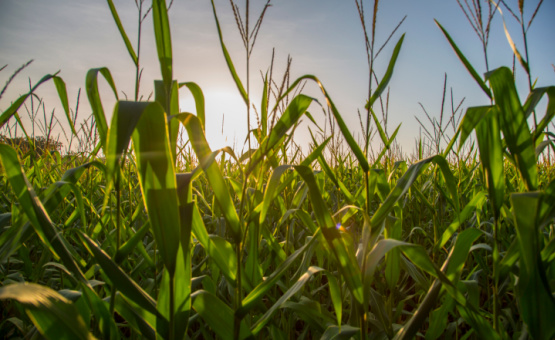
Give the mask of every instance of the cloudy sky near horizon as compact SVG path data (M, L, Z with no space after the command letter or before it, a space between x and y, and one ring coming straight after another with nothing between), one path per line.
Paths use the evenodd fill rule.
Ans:
M80 105L80 121L91 113L84 89L86 72L91 68L106 66L110 69L121 97L133 97L135 69L111 16L107 3L103 1L73 0L0 0L0 67L8 65L0 74L0 83L4 83L16 69L30 59L35 61L17 77L0 100L0 110L5 110L14 99L28 90L29 82L37 82L43 75L61 70L60 75L66 82L71 106L75 108L78 89L82 89ZM414 116L426 121L420 102L431 116L439 117L444 76L446 72L448 90L452 88L455 104L465 98L463 107L488 104L486 97L461 64L433 20L437 19L448 31L479 73L485 72L481 44L455 0L392 0L379 2L376 45L380 47L400 20L407 14L406 20L377 59L376 68L379 78L384 74L393 48L402 33L406 35L390 86L388 131L392 132L398 124L402 124L397 140L406 154L412 152L420 129ZM313 74L320 78L356 137L361 137L357 111L363 109L368 90L368 68L362 30L354 0L274 0L265 17L251 60L251 96L255 105L259 105L262 89L260 71L266 72L275 47L275 79L280 79L289 54L292 58L292 79L305 74ZM208 0L175 0L170 11L174 62L174 76L179 82L194 81L203 89L206 99L207 121L207 137L213 149L229 145L242 149L246 131L246 109L228 71L219 43L211 6ZM528 47L533 78L538 78L537 86L555 85L555 46L550 37L555 30L555 24L551 18L555 10L555 1L545 1L529 31ZM240 76L245 83L245 54L228 0L215 0L225 41ZM141 92L146 98L152 90L152 80L160 78L150 15L144 23L140 63L144 66ZM497 13L492 25L489 50L490 69L512 65L512 53L504 33L501 18ZM134 47L137 39L137 10L133 0L113 0ZM60 121L65 121L53 84L43 84L37 93L44 98L47 113L55 109ZM509 31L523 53L521 33L513 17L504 9ZM517 82L520 95L524 99L528 91L523 69L517 65ZM183 89L180 94L181 110L194 111L194 106L190 95ZM104 107L109 119L115 101L105 88L103 92ZM251 21L255 20L265 1L251 1ZM310 136L299 128L295 138L300 145L308 144ZM525 19L529 19L538 1L525 1ZM307 84L306 93L322 99L315 84ZM323 126L321 109L313 105L309 110ZM373 1L364 1L369 23ZM516 9L517 0L508 0L508 4ZM450 113L450 102L445 109Z

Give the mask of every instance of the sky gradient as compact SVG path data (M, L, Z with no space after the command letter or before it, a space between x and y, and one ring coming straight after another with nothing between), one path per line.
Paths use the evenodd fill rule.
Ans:
M66 82L71 107L75 107L78 89L82 88L79 121L91 113L85 94L85 75L90 68L109 67L122 99L126 93L131 99L134 89L134 67L113 20L106 2L82 0L0 0L0 66L9 65L0 75L3 84L16 69L30 59L35 61L17 77L0 100L0 109L5 110L14 99L28 90L29 80L36 83L43 75L61 70L60 75ZM485 71L481 44L455 0L391 0L380 2L377 25L376 45L380 47L400 20L407 14L406 20L377 59L375 68L379 78L383 76L394 46L402 33L406 34L390 86L388 131L392 132L398 124L402 124L397 140L407 155L412 152L420 129L414 115L424 122L426 117L419 103L423 105L431 116L439 116L444 76L447 72L447 88L452 88L456 104L464 98L463 107L489 104L487 98L469 75L434 22L434 17L443 25L480 74ZM291 79L307 74L314 74L322 81L356 138L361 136L357 110L363 110L368 90L368 68L362 30L354 0L275 0L266 14L251 60L251 97L254 104L259 106L262 90L261 71L266 73L275 47L274 79L280 80L289 54L293 58ZM173 48L174 77L180 82L194 81L203 89L206 100L207 137L212 149L234 144L241 152L246 134L246 109L229 73L220 46L209 0L175 0L170 12ZM529 32L528 46L532 76L538 78L536 86L555 85L555 45L550 37L555 30L555 24L552 17L555 12L555 1L544 2ZM239 74L245 84L245 53L228 0L215 0L225 42ZM147 97L153 89L153 80L161 78L156 54L151 17L143 25L141 63L144 67L140 93ZM512 65L512 52L504 33L501 17L497 14L492 24L489 49L490 69ZM113 0L134 47L137 40L137 11L133 0ZM37 93L44 98L47 114L54 109L60 121L64 122L63 112L53 84L43 84ZM519 50L523 52L521 32L513 17L505 10L505 20ZM517 64L516 70L518 90L522 100L527 96L528 88L523 69ZM103 104L109 121L114 103L105 83L101 81ZM180 93L181 110L194 112L193 97L183 89ZM295 134L298 145L306 146L310 139L303 126ZM251 1L251 21L255 20L265 1ZM307 84L305 93L324 102L315 84ZM322 110L313 104L309 110L320 124L324 124ZM525 1L525 18L529 19L538 1ZM370 26L372 2L364 1L365 8ZM517 8L517 1L508 0L509 7ZM253 117L251 127L257 126ZM450 112L449 101L445 109Z

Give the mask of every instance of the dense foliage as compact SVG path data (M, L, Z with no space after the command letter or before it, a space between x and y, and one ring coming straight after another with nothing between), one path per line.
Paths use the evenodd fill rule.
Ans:
M368 124L374 123L384 148L370 158L368 137L362 147L355 141L328 92L315 76L307 75L280 89L266 74L257 128L248 135L251 149L239 158L231 148L211 150L205 138L204 99L201 88L192 82L179 83L173 79L170 29L165 0L153 0L151 7L162 76L155 84L154 102L139 101L140 57L128 39L111 0L107 2L137 70L135 101L118 101L109 125L98 92L97 78L102 75L118 97L109 69L91 69L87 75L87 89L99 142L89 151L62 157L58 144L0 144L2 194L0 198L0 286L1 313L0 334L4 337L86 338L216 338L235 339L252 338L395 339L422 338L517 338L552 339L555 335L555 224L555 177L549 153L554 148L548 128L555 114L555 87L533 88L522 105L509 67L495 69L480 77L441 25L440 29L470 73L492 102L467 109L447 147L428 157L420 144L417 160L409 162L389 151L397 132L387 135L372 108L388 85L405 36L399 38L384 76L367 98ZM316 136L307 156L293 145L291 134L314 99L298 92L306 84L320 87L336 136ZM73 134L78 134L72 122L64 81L56 75L48 75L0 115L0 125L5 126L39 85L52 79L58 91ZM228 54L213 7L224 58L248 108L252 102ZM190 90L196 101L196 114L178 111L178 90ZM260 23L245 32L247 59ZM549 99L545 115L539 120L535 108L542 97ZM475 130L476 142L469 147L465 142ZM139 19L148 13L138 1ZM342 153L335 142L349 149ZM527 61L518 53L524 67Z

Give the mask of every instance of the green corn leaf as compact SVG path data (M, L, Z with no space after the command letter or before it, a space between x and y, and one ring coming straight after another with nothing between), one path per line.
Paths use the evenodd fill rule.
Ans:
M492 106L481 106L479 107L474 107L468 108L460 123L456 133L451 140L445 151L443 155L446 156L451 150L459 135L459 145L458 150L460 151L465 142L475 128L479 123L484 116L492 109Z
M384 133L385 142L381 152L375 160L371 167L374 168L378 167L382 159L386 154L394 140L401 126L401 124L399 124L389 139L388 140Z
M454 246L449 255L449 262L448 260L445 273L448 279L452 281L456 285L465 263L469 254L472 245L479 237L483 235L482 231L474 228L470 228L465 230L458 234Z
M240 308L236 311L236 315L240 318L243 318L264 296L277 282L281 276L285 274L286 270L310 247L314 244L317 239L315 234L308 243L299 248L284 261L280 264L278 268L248 294L243 300Z
M260 146L251 157L248 164L244 175L248 177L248 176L262 160L264 156L271 152L280 145L284 141L284 137L288 130L296 124L300 118L306 111L314 99L310 97L300 94L293 99L280 118L275 124L267 138L262 142Z
M114 5L112 0L107 0L112 16L116 24L120 34L127 48L127 50L133 61L136 67L138 64L138 58L128 37L122 24L116 9Z
M256 336L264 327L270 320L270 319L277 310L279 308L290 298L300 290L308 281L313 275L323 270L324 269L315 266L311 266L297 281L297 282L290 287L280 298L273 306L269 308L267 312L261 317L257 321L252 328L252 334Z
M163 261L171 276L173 276L180 238L180 220L178 206L176 175L170 146L165 113L161 106L157 103L138 103L133 102L126 105L120 102L119 111L127 110L141 116L133 133L133 146L135 153L142 195L157 244L162 245L159 249Z
M104 339L119 339L120 337L115 321L110 312L104 301L100 298L92 288L86 285L81 283L80 286L87 303L91 310L93 314L99 321L99 328Z
M305 75L295 80L292 84L277 101L274 110L276 109L280 102L284 98L300 84L305 80L309 79L317 83L323 94L326 99L327 103L330 108L339 127L341 132L350 148L359 162L360 165L365 172L369 171L370 167L367 160L355 139L353 137L339 112L331 98L318 78L312 75Z
M354 198L348 190L342 181L336 176L323 155L321 153L318 157L318 162L326 174L334 184L336 187L340 189L345 196L348 203L351 204L354 202ZM312 130L310 132L314 145L318 145L316 139L312 133ZM303 165L305 164L300 164Z
M172 279L167 271L164 271L157 302L157 308L161 315L166 319L170 319L170 314L173 313L174 321L174 325L173 334L175 338L182 338L187 330L188 321L191 305L191 301L190 297L191 291L191 269L190 256L184 256L183 248L180 247L177 255L176 270L173 280L173 284L175 288L174 297L174 305L172 306L170 300L170 281ZM162 332L157 326L157 332Z
M171 36L168 16L166 2L165 0L152 0L152 12L156 44L162 77L167 91L170 89L173 78L172 63L172 49Z
M22 304L29 317L43 336L48 339L96 339L89 331L82 317L73 303L55 291L47 287L32 283L17 283L0 287L0 300L4 300L8 299L17 301Z
M114 286L124 295L140 307L144 309L151 314L160 316L156 308L156 302L134 281L90 238L81 232L79 235L83 243L87 250L93 257L103 270Z
M301 296L298 302L291 300L284 302L281 307L286 312L296 315L311 327L308 327L318 333L325 333L325 325L333 324L334 320L318 301L301 295Z
M396 185L373 215L371 221L371 226L380 226L386 217L394 207L397 202L409 189L414 182L427 167L431 163L439 164L444 176L449 184L451 194L454 202L458 200L456 192L457 192L456 186L454 183L454 179L448 167L444 164L445 160L442 156L436 155L420 161L410 166L403 176L397 181Z
M60 257L66 267L80 281L87 282L81 270L74 260L69 250L67 249L65 240L56 228L23 172L18 160L16 152L9 146L4 144L0 144L0 158L10 184L22 208L34 229L41 240L56 256Z
M343 325L335 326L333 325L328 327L320 339L321 340L347 340L351 339L360 333L360 328L355 327L348 325Z
M549 321L555 313L555 303L540 255L540 243L538 231L538 214L540 210L542 195L538 193L511 194L511 200L520 248L520 271L517 292L521 314L533 338L540 339L549 339L555 337L555 325Z
M187 82L185 83L179 83L179 88L185 86L189 89L193 96L195 101L196 110L196 114L200 121L204 133L206 128L205 107L205 99L202 91L200 87L196 83L192 82Z
M502 67L486 74L492 88L496 105L499 109L501 127L505 140L510 151L515 160L520 173L524 180L528 190L536 190L538 185L535 151L530 130L526 121L525 115L518 96L511 71L507 67Z
M267 119L268 121L268 91L270 86L268 83L268 75L267 72L264 78L264 85L262 97L261 108L261 115L260 122L262 138L264 138L267 134L268 124Z
M265 219L270 206L272 202L275 198L278 193L276 189L277 189L280 183L280 179L283 173L290 169L292 169L292 165L281 165L274 169L267 183L265 192L264 193L264 197L262 205L262 209L260 215L260 223L262 223Z
M221 239L220 244L217 243L219 239L214 239L214 237L210 237L207 232L197 205L195 205L193 209L192 226L192 232L194 235L205 249L212 261L214 261L226 279L235 287L236 281L236 269L237 267L235 253L231 245L225 240Z
M159 103L119 101L115 107L108 141L107 154L107 191L109 192L121 159L128 147L130 139L133 138L136 158L140 175L139 177L144 200L157 243L166 245L160 249L162 257L167 268L172 274L174 269L179 239L179 213L178 215L175 175L169 142L165 113Z
M176 118L180 120L186 128L193 148L196 154L212 188L215 196L226 220L229 225L235 242L238 243L242 241L242 230L237 213L227 186L218 166L216 162L208 162L212 153L204 135L201 123L198 117L188 113L181 113Z
M117 291L115 303L115 310L127 321L131 328L140 334L144 338L151 340L156 340L156 335L155 329L156 321L156 317L145 309L140 307L127 299L118 292Z
M284 190L293 181L295 177L292 173L284 179L277 189L273 190L274 186L270 187L270 183L269 181L264 193L264 197L262 205L267 205L267 209L276 196ZM299 165L310 166L312 162L318 158L321 154L325 148L332 137L328 137L328 138L314 149ZM262 212L263 206L258 205L260 206L255 209L261 209L261 216L260 223L263 223ZM265 212L264 218L266 217L267 211ZM273 170L276 171L277 167ZM274 180L277 181L277 179Z
M515 43L514 43L508 30L506 24L503 13L501 9L501 6L495 6L499 12L502 18L503 22L504 31L508 42L514 54L517 58L519 62L526 72L528 74L530 74L530 71L529 66L527 62L522 56L516 47ZM519 1L519 9L521 9L521 7L522 1Z
M552 122L555 115L555 87L552 86L545 89L548 96L548 102L545 115L540 122L537 127L533 134L534 138L534 142L536 142L543 132L544 133L550 122Z
M342 298L341 289L337 278L331 273L326 271L326 276L327 276L330 295L332 302L336 315L338 326L341 326L342 316Z
M178 148L177 143L180 125L178 120L170 119L179 113L179 96L178 91L179 89L177 81L170 82L170 86L168 88L163 81L155 80L154 85L154 95L155 101L159 103L165 110L168 121L169 138L172 155L172 159L176 160L176 153Z
M441 25L438 21L434 19L435 22L441 30L449 42L449 43L461 61L474 79L486 94L490 98L492 98L491 92L489 88L487 87L485 83L474 69L470 63L463 54L452 39L445 29Z
M497 110L492 108L482 119L476 128L476 133L482 166L485 174L487 187L494 211L494 216L498 218L503 203L505 191L505 184L503 158L500 131Z
M486 201L486 197L485 192L481 191L474 195L470 202L465 206L461 212L457 217L447 228L444 232L440 241L438 245L438 249L443 247L458 229L462 223L470 218L475 212L481 208Z
M549 89L554 87L543 87L539 88L534 88L529 94L524 104L523 105L523 111L524 109L526 119L528 119L533 112L545 93L549 91Z
M220 43L228 68L241 95L246 105L249 105L249 101L248 94L245 89L236 71L230 56L226 47L224 43L222 33L216 11L216 8L213 0L211 0L212 7Z
M404 40L405 34L403 34L399 40L395 47L387 69L385 74L375 90L366 106L367 109L372 107L375 101L380 97L383 92L387 87L392 77L395 64L401 48L402 44Z
M384 146L388 145L389 140L386 135L384 130L377 117L373 109L370 109L371 114L375 124L378 131L383 144L384 144Z
M55 76L52 78L56 87L58 94L59 97L62 103L67 120L72 132L77 137L77 133L74 126L74 122L72 122L69 107L67 91L65 83L62 78L58 77L59 76Z
M142 242L146 234L150 228L150 223L146 223L135 233L118 249L114 259L115 263L121 263L121 261L127 257L130 253L134 251L134 250L140 242Z
M106 67L91 69L87 72L86 79L86 89L88 98L95 120L97 130L100 137L102 150L106 151L107 140L108 136L108 127L98 88L98 76L99 72L103 76L110 86L117 101L118 97L117 90L110 71Z
M470 247L483 233L476 229L467 229L460 234L448 257L440 270L433 264L421 246L417 246L393 240L382 240L378 244L386 241L394 244L386 244L387 248L399 246L411 261L429 273L438 278L434 282L418 308L411 318L395 336L394 339L412 339L425 321L429 313L435 306L442 287L448 291L450 296L458 303L459 310L467 322L483 337L494 339L499 339L498 334L494 332L492 327L486 319L476 311L474 307L467 303L463 295L454 287L450 278L456 278L465 262L470 251ZM444 270L447 274L442 274Z
M73 191L79 198L78 208L82 221L87 221L83 214L83 205L80 192L75 186L80 177L87 168L94 166L104 172L104 165L96 160L68 170L63 174L61 180L50 185L43 193L42 203L46 212L54 212L55 208ZM32 236L33 229L29 223L25 223L21 228L12 227L0 234L0 262L4 261L8 257L20 247L28 238ZM69 248L71 253L72 248Z
M199 290L192 294L193 303L192 305L194 309L218 336L220 339L233 339L234 317L232 309L220 299L211 293L203 290ZM240 327L239 339L243 339L251 337L251 333L245 322L243 320Z
M431 312L429 318L429 326L426 332L425 337L426 340L434 340L440 337L444 332L447 326L448 318L450 312L452 312L455 306L454 300L450 297L446 297L440 307L432 311ZM423 312L419 307L418 313Z
M21 96L15 101L10 105L10 107L0 114L0 127L4 126L12 116L16 115L18 110L19 110L27 98L33 95L35 90L43 83L46 82L52 78L56 77L57 73L53 74L55 75L50 74L46 75L42 78L34 85L28 93Z
M330 213L323 200L315 180L312 170L305 166L295 166L295 170L301 175L309 189L311 203L315 212L316 218L322 232L334 254L339 266L339 270L353 297L358 303L362 304L363 300L363 291L360 271L355 257L348 249L342 238Z

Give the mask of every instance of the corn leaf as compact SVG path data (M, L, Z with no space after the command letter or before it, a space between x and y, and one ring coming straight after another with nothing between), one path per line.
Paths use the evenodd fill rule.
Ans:
M118 97L117 90L110 71L106 67L91 69L87 72L86 79L86 89L89 102L92 110L96 125L97 131L99 135L102 149L106 152L107 141L108 137L108 127L98 88L98 74L100 73L108 83L112 90L117 101Z
M405 34L403 34L397 43L393 51L388 67L384 76L378 85L378 86L370 98L368 103L366 105L366 109L371 108L376 100L380 97L383 92L387 87L392 77L395 64L399 54L402 44L404 40Z
M231 308L213 294L203 290L199 290L192 294L193 303L192 305L194 309L218 336L222 339L233 339L234 316ZM243 320L240 327L239 339L244 339L251 336L249 329L245 322Z
M355 257L349 250L343 240L330 213L323 200L315 180L312 170L305 166L295 166L295 170L301 175L309 189L310 198L316 217L318 223L324 236L333 252L339 266L339 269L353 297L358 303L362 304L363 300L363 291L360 271Z
M213 190L216 198L225 218L231 229L232 235L236 243L241 242L242 236L242 231L238 216L233 203L227 186L218 166L216 162L209 162L212 152L206 140L199 118L189 113L181 113L176 118L180 120L186 128L193 148Z
M68 123L73 134L77 137L77 133L74 126L74 122L72 122L69 107L67 91L65 83L62 78L58 77L59 76L55 76L51 79L53 79L55 85L60 99L65 112Z
M540 243L538 231L538 214L540 210L542 195L538 193L511 194L511 200L520 248L520 273L517 288L520 310L532 336L537 339L547 339L555 337L555 325L549 321L552 315L555 315L555 300L552 295L540 254Z
M206 128L205 107L205 99L202 91L200 87L196 83L192 82L187 82L185 83L179 83L179 88L186 86L190 91L194 97L196 110L196 114L200 121L204 133Z
M136 66L138 65L138 58L128 37L122 24L116 9L113 3L113 0L107 0L112 16L116 24L120 34L126 46L127 50L133 61Z
M0 127L4 126L12 116L16 115L18 110L19 110L27 98L33 95L35 90L43 83L55 77L58 73L53 75L49 74L40 79L39 82L34 85L28 93L21 96L8 107L5 111L0 114Z
M492 88L496 105L499 109L499 113L501 126L505 140L510 151L516 162L519 171L525 182L526 187L530 190L536 190L538 185L535 151L533 142L529 127L526 121L525 114L518 97L511 70L505 67L502 67L486 74Z
M170 28L166 4L166 0L152 0L152 12L156 45L162 77L167 92L172 85L173 76L172 65L172 48Z
M25 310L41 334L48 339L95 339L95 337L90 333L86 324L73 303L55 291L47 287L32 283L17 283L0 287L0 300L10 299L15 300L24 306Z
M216 8L213 0L211 0L212 7L220 43L228 68L241 95L246 105L249 105L249 101L248 94L245 89L235 69L234 65L226 47L224 43L222 33L216 11Z
M300 290L308 281L313 275L323 270L324 269L315 266L311 266L297 281L297 282L290 287L280 298L273 306L269 308L267 312L261 317L257 321L252 328L252 334L256 336L270 320L270 319L277 310L279 308L290 298Z
M438 21L434 19L435 22L441 30L447 39L449 43L457 55L468 71L474 79L486 94L490 98L492 98L491 92L484 82L458 47L447 32L441 25Z
M78 281L87 282L80 268L74 260L69 250L67 249L65 239L59 232L47 213L27 179L19 163L16 152L9 146L4 144L0 144L0 159L7 175L8 180L22 208L34 229L41 240L53 254L61 258L64 264L75 277Z

